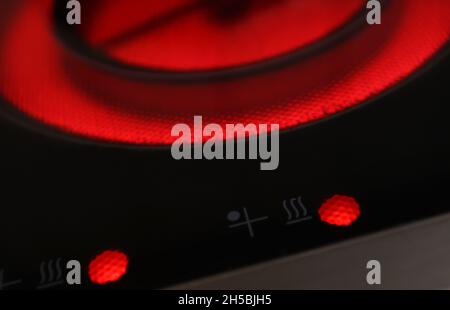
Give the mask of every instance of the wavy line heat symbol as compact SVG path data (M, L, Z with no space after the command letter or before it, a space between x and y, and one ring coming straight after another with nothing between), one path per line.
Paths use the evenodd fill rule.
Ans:
M41 262L40 267L40 277L41 275L39 286L40 289L47 288L54 286L59 285L63 283L62 276L61 262L61 258L58 258L55 263L53 260L51 260L47 262ZM56 277L55 274L55 268L56 270Z
M288 204L288 200L284 200L283 203L283 207L286 212L288 216L287 223L287 225L295 224L296 223L301 222L312 219L312 217L308 215L308 211L304 204L303 203L301 197L296 197L298 198L293 198L289 200L289 206ZM299 209L301 209L301 215L299 210Z

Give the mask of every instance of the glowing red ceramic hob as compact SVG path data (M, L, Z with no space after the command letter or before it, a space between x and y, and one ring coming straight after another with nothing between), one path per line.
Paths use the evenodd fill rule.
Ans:
M450 32L450 3L441 0L419 1L384 1L382 25L370 26L366 23L366 1L313 0L229 1L174 0L168 1L82 1L83 17L81 27L61 24L64 18L52 0L17 3L4 22L5 26L0 35L0 94L12 106L30 118L69 134L109 142L138 145L166 145L172 142L171 129L175 123L191 123L193 115L202 115L205 121L217 123L278 123L283 130L320 120L359 105L379 95L411 76L441 50L448 40Z

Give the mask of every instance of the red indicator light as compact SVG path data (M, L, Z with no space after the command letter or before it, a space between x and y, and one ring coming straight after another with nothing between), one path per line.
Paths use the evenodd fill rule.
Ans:
M122 252L118 251L107 250L98 255L90 262L88 270L89 277L92 282L100 285L105 284L109 282L114 282L118 280L126 273L128 264L128 259L127 255Z
M318 212L320 217L321 221L325 222L331 225L342 226L350 226L360 215L360 208L358 203L353 197L340 195L335 195L323 203Z

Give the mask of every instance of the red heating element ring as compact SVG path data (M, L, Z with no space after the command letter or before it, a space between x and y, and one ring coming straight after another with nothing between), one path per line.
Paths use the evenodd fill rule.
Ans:
M447 43L450 33L450 2L446 0L415 1L405 0L389 1L383 12L382 25L361 27L326 49L282 66L221 79L182 81L171 81L171 73L180 72L218 70L265 61L303 48L332 34L335 29L349 23L358 7L363 9L366 1L316 0L304 1L288 0L273 1L269 9L247 7L243 15L221 22L205 9L195 10L182 18L176 18L151 33L143 32L129 40L114 40L112 45L104 44L108 34L117 34L134 27L133 22L146 19L149 12L138 9L144 2L140 0L132 1L133 5L125 6L124 1L102 2L115 4L96 11L95 27L91 26L88 12L86 25L82 29L87 42L116 62L150 71L155 68L162 72L162 80L146 74L131 76L120 68L94 63L68 48L55 33L53 14L53 0L22 1L4 0L0 12L0 96L26 115L52 127L76 135L104 141L146 145L166 145L173 142L170 132L174 124L191 122L193 115L203 115L205 122L223 125L230 123L280 124L280 129L287 129L319 120L358 105L379 95L410 76L433 58ZM301 28L288 12L295 12L295 3L303 3L297 14L308 15ZM153 1L155 9L165 3L175 8L188 1ZM118 13L123 13L117 24L111 22Z
M99 0L83 2L84 17L79 34L90 47L121 63L147 69L188 72L206 70L217 70L236 67L264 61L306 47L327 37L336 30L350 22L365 7L365 1L361 0L338 1L334 0L309 1L275 0L173 0L169 1L115 0Z

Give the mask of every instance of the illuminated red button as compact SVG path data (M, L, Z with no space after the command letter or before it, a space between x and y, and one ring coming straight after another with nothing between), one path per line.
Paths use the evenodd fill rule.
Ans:
M358 203L353 197L341 195L335 195L323 203L318 212L321 220L331 225L342 226L348 226L352 224L360 215L360 208Z
M116 251L108 250L103 252L97 256L90 262L88 270L89 277L92 282L100 285L105 284L109 282L114 282L119 280L126 273L128 264L128 259L127 255L122 252Z

